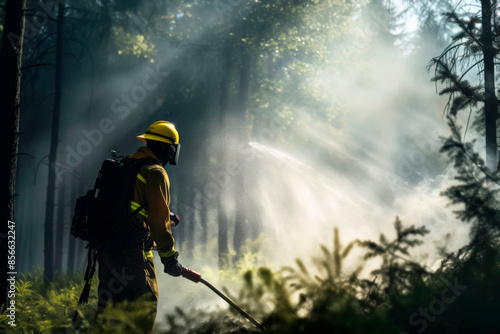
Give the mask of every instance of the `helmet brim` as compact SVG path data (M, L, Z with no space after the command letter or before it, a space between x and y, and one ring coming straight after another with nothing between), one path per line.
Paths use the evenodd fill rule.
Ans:
M145 142L148 140L152 140L162 142L169 144L174 144L172 141L160 136L148 133L144 133L146 134L143 134L135 137L138 139Z

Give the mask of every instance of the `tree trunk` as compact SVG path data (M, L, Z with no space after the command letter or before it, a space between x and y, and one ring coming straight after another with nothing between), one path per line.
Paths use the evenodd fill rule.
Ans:
M492 28L492 9L490 0L481 0L482 12L482 33L481 40L483 44L484 68L485 98L485 105L484 109L485 117L485 129L486 151L486 166L494 171L497 167L497 147L496 128L498 101L495 94L495 82L494 59L493 39Z
M209 212L208 205L204 205L203 207L198 210L199 220L201 228L200 235L201 254L205 254L207 253L208 233L208 225L207 220L208 222Z
M185 236L184 235L184 230L181 226L180 228L174 227L173 232L175 240L175 248L182 248L183 241ZM179 211L179 207L180 199L178 194L176 193L171 193L171 203L175 203L175 207L170 206L170 210L179 215L180 219L181 219L181 223L185 223L184 222L181 212ZM175 184L179 184L177 179Z
M249 222L248 212L247 208L249 199L246 182L247 170L246 163L241 163L241 172L236 179L236 216L233 240L233 244L237 257L241 248L244 244L248 234L248 226ZM242 59L242 64L240 74L238 101L238 122L237 127L243 126L243 129L238 129L239 135L240 147L244 148L248 145L249 137L248 119L247 115L250 92L250 83L252 59L251 55L247 52L245 52ZM244 157L240 157L241 162L245 161ZM239 155L241 152L237 152Z
M2 202L3 206L0 235L0 253L2 257L0 272L0 305L6 306L7 298L7 272L15 272L16 268L9 268L7 261L9 221L14 221L14 203L19 137L20 97L22 54L25 21L24 14L26 0L6 0L4 7L5 15L2 44L0 58L0 100L2 104L2 114L4 118L2 123L5 150L3 171L10 171L2 175Z
M76 240L72 235L70 238L69 236L68 249L68 254L67 265L68 271L76 270L75 269L75 256ZM75 181L72 183L73 191L70 203L74 204L75 202L76 204L76 198L80 196L80 190L79 181ZM71 218L73 214L73 212L72 211L71 214Z
M60 111L62 92L62 48L64 4L58 4L58 13L56 51L55 78L55 93L52 126L51 140L49 156L49 166L46 205L44 245L44 278L46 282L53 280L54 263L53 234L54 208L54 196L56 183L55 164L57 157L57 153L59 138L59 129Z
M221 92L219 106L220 104L220 111L218 117L218 126L222 128L216 130L221 131L225 136L227 130L226 123L226 116L228 112L229 90L231 71L232 67L231 56L231 48L225 45L223 53L223 63L224 73L221 84ZM221 189L221 195L216 203L217 209L217 216L218 230L217 234L218 248L218 259L219 269L222 269L229 253L228 234L228 217L222 202L225 194L225 189ZM217 164L222 170L226 160L224 150L216 153L221 157Z
M226 262L229 258L228 239L228 230L227 232L228 224L228 219L224 209L219 206L218 211L218 261L219 269L223 269Z
M55 244L55 270L61 273L63 272L62 259L62 255L64 252L64 241L65 237L64 233L65 219L65 211L66 207L65 200L66 196L65 191L66 189L64 179L62 180L58 188L57 217L56 222L56 226L55 237L56 235Z
M193 254L193 250L196 244L195 239L196 234L195 227L195 212L196 208L194 206L195 199L194 198L195 195L191 187L184 187L180 190L178 212L176 212L180 217L183 223L178 228L183 230L182 232L184 237L182 240L182 252L183 258L192 258ZM189 176L181 172L179 176L180 184L189 184Z

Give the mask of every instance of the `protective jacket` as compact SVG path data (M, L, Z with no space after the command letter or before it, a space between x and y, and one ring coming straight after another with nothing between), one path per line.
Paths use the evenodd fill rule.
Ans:
M170 187L168 175L162 166L155 164L142 166L136 178L133 195L130 205L132 211L142 206L143 208L136 214L137 218L143 221L146 241L145 251L156 249L161 257L169 257L175 254L174 241L171 229L169 203L170 205ZM148 157L157 158L151 150L145 146L140 148L130 156L130 158L139 159Z

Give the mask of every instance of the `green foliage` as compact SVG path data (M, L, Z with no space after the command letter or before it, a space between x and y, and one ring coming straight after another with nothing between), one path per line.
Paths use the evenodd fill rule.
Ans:
M284 268L284 271L290 273L290 278L291 282L290 287L297 290L305 289L306 290L314 290L319 283L322 286L341 283L345 278L342 272L342 266L343 262L357 242L358 241L351 241L344 249L340 243L338 230L336 227L334 231L333 246L331 251L326 245L322 244L321 243L320 248L325 258L314 258L313 263L318 274L311 274L304 263L301 259L296 259L296 263L299 270L289 267ZM350 281L358 275L362 267L358 267L351 275Z
M332 52L342 45L351 26L350 20L356 11L357 6L361 6L365 2L313 1L284 1L274 4L268 4L262 8L254 7L251 13L258 19L250 19L250 24L242 33L241 42L255 54L256 79L260 83L250 101L250 111L254 116L254 128L267 128L270 123L282 125L278 128L287 128L287 133L280 133L280 140L289 145L296 145L297 141L307 143L310 137L303 131L303 127L312 124L336 135L342 124L343 114L347 111L338 103L332 102L332 92L325 89L320 79L327 71L334 72L347 63L342 57L332 57ZM273 25L265 25L272 17Z
M131 55L140 58L151 58L155 56L155 50L154 45L148 38L141 34L135 34L133 35L129 32L124 31L123 27L116 27L113 29L115 45L117 49L117 53L120 55L125 54Z
M477 152L473 150L473 143L463 143L460 130L452 116L447 118L453 134L446 140L441 150L454 162L454 166L457 173L455 177L457 183L442 193L449 198L453 204L460 208L454 211L460 220L471 223L471 241L467 248L473 253L472 258L481 257L480 253L486 249L495 248L498 243L500 228L500 211L499 193L500 179L498 174L494 174L487 168Z
M381 278L384 293L389 295L394 294L407 293L412 286L415 279L423 279L429 272L418 263L408 258L410 256L409 249L422 244L423 242L419 237L425 236L429 231L423 226L419 228L412 226L404 228L398 216L394 224L396 232L396 238L389 242L384 234L380 235L379 244L372 241L364 241L359 244L369 250L363 258L368 259L379 256L382 258L382 263L380 268L372 271L372 275L376 276Z
M448 81L449 85L438 93L441 95L450 95L451 104L449 107L449 111L450 115L456 116L458 112L467 108L476 107L479 102L484 101L483 97L481 95L481 85L472 86L468 80L463 80L451 69L449 65L438 58L432 60L436 67L435 75L431 80L442 84Z
M43 278L43 272L42 268L38 268L32 273L19 276L16 281L16 295L15 300L16 314L15 327L8 326L8 322L12 319L7 318L7 311L0 315L0 328L5 328L8 333L49 333L64 332L70 328L71 324L71 318L76 307L83 285L80 280L84 273L78 272L62 275L56 273L54 281L49 286L45 286Z
M72 324L72 319L84 284L83 280L84 272L80 271L63 274L56 273L54 280L48 286L44 284L42 268L38 268L32 272L19 276L16 281L16 312L15 327L9 325L8 310L0 315L0 329L5 329L7 333L144 333L142 324L147 322L151 315L148 310L152 309L146 305L152 301L140 299L132 303L126 301L115 304L110 303L96 319L97 303L97 279L92 283L89 302L78 309L79 317L75 328Z
M89 324L85 324L82 328L83 333L135 333L139 334L146 333L145 329L148 325L152 316L150 313L152 301L141 298L133 302L125 301L114 304L110 303L106 307L103 312L98 315L96 319Z

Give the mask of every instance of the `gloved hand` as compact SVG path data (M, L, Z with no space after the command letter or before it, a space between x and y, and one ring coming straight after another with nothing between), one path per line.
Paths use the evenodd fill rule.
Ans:
M161 261L164 265L164 272L172 276L176 277L181 275L182 273L182 266L178 261L177 259L179 254L177 251L173 256L169 257L163 257L162 256Z
M180 221L180 217L176 214L172 212L170 212L170 219L171 223L173 221L175 225L174 226L174 227L178 225L179 225Z

